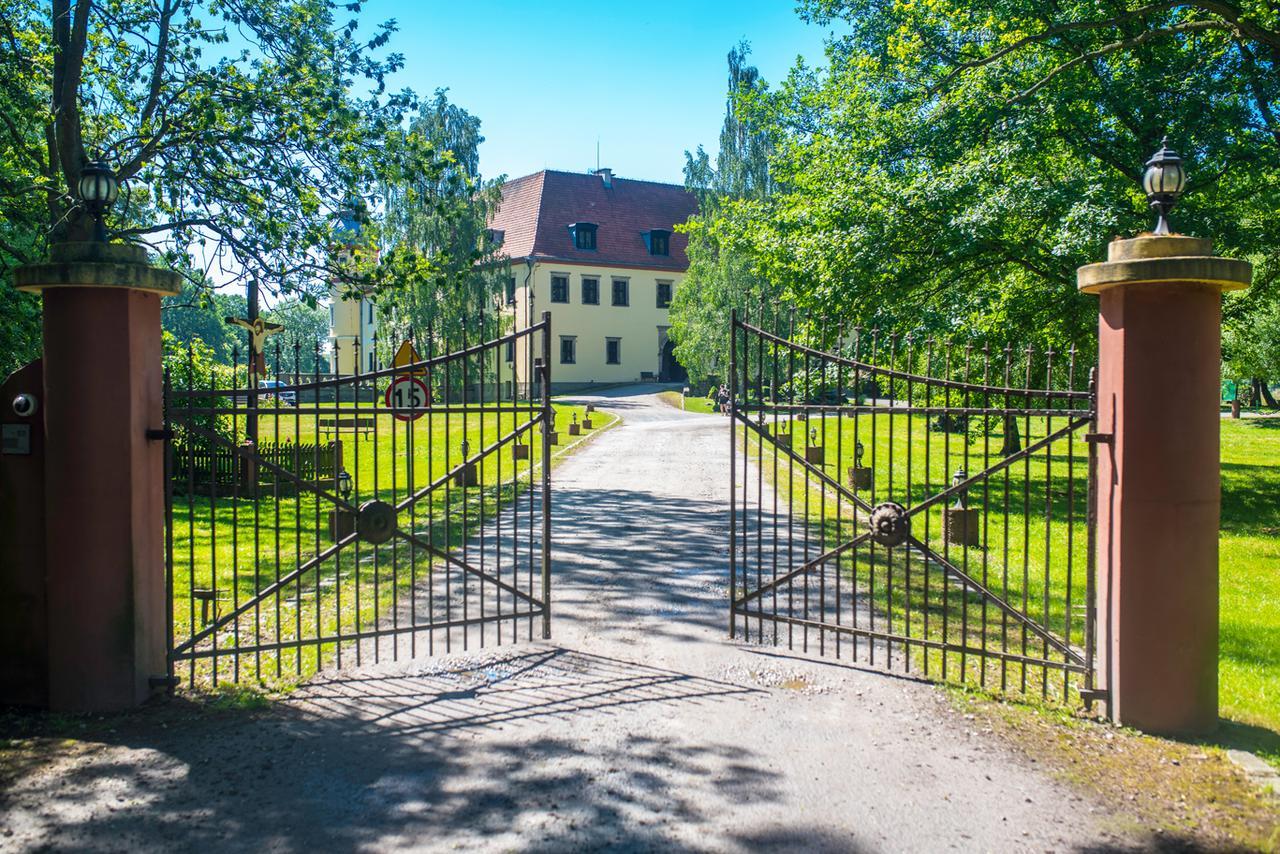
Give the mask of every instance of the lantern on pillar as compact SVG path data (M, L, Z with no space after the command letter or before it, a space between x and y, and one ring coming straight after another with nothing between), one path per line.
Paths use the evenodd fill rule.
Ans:
M1151 207L1157 211L1158 219L1153 234L1158 235L1170 235L1168 215L1177 202L1185 187L1186 181L1186 174L1181 157L1167 146L1167 137L1162 139L1161 147L1146 163L1143 178L1143 188Z
M106 242L105 214L118 198L119 190L119 182L113 170L103 161L90 161L82 168L77 188L80 197L94 220L94 241L99 242Z

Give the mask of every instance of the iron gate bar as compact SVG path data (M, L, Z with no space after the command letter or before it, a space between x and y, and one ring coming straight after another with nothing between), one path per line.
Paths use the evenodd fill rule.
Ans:
M793 462L797 462L806 470L810 472L821 481L824 481L834 489L843 494L852 502L869 514L873 508L871 504L847 489L840 483L833 479L820 469L815 467L802 457L796 454L792 448L784 447L782 449ZM735 413L735 418L753 430L759 435L767 437L768 434L739 413ZM776 442L771 442L775 448L779 446Z
M934 387L956 390L982 391L989 388L981 385L925 376L874 365L830 353L788 340L741 320L735 320L736 325L766 340L792 350L819 357L826 361L860 367L870 373L888 378L895 377L902 380L908 379ZM1044 397L1048 399L1063 399L1089 401L1089 392L1074 390L1042 389L1031 388L1028 384L1025 388L1007 387L990 387L990 391L1022 397ZM805 404L795 404L795 408L802 408ZM1023 414L1020 408L1017 413Z
M871 531L865 531L852 539L835 548L829 550L783 575L770 580L749 593L745 592L743 598L737 601L742 603L768 592L784 584L812 571L820 566L871 539L873 535Z
M962 480L959 484L952 486L907 509L907 515L912 516L958 494L967 492L969 488L980 480L985 481L989 476L1012 466L1013 463L1030 458L1034 452L1042 449L1056 441L1072 434L1081 427L1090 424L1090 419L1082 418L1071 422L1067 425L1033 444L1026 446L1023 450L1012 454L981 472Z
M503 590L537 605L541 604L530 595L474 567L462 559L457 558L433 545L422 541L419 534L407 532L398 527L392 535L407 540L413 545L443 560L461 570L470 573L481 581L488 581Z
M544 423L545 414L539 413L526 423L489 446L484 448L477 454L464 460L440 478L407 497L395 506L396 512L401 512L429 495L441 486L446 485L456 476L459 471L493 453L525 433L531 431L534 426Z
M284 384L280 370L280 347L276 346L276 386L240 389L238 371L234 367L232 388L218 388L211 372L207 389L194 387L199 378L192 374L192 388L178 392L166 380L166 419L182 424L188 436L207 442L212 448L230 450L233 473L231 480L232 612L218 614L219 571L214 550L209 555L214 618L198 632L195 627L195 503L188 509L188 606L190 614L189 638L176 645L174 619L169 624L169 672L177 660L190 660L194 669L195 659L213 659L213 683L219 679L218 658L233 658L233 679L239 681L241 656L254 654L260 679L262 651L297 649L296 670L301 675L303 647L314 644L319 668L324 644L335 643L340 668L344 643L356 642L356 659L359 664L364 638L392 638L392 653L399 655L398 637L411 632L410 647L416 651L417 633L425 630L433 652L436 630L444 630L446 647L452 642L452 629L462 628L464 646L468 641L467 627L478 626L481 646L485 645L485 625L495 622L498 642L502 643L502 621L512 620L514 638L519 620L528 620L530 639L534 616L542 615L543 637L549 637L550 563L550 439L546 429L554 411L550 395L550 315L545 311L541 322L519 332L467 347L455 352L422 360L413 365L362 373L359 343L355 344L355 375L320 380L318 357L314 366L312 383L302 383L296 343L292 386ZM301 442L294 441L291 453L265 455L257 442L251 451L194 422L197 416L232 416L232 429L238 433L238 418L249 417L254 436L259 415L268 419L279 437L282 417L279 396L285 391L314 391L314 406L307 407L307 415L318 419L322 415L371 416L373 493L377 501L388 487L394 502L400 479L396 463L398 426L393 424L390 439L392 484L382 487L379 453L381 430L378 416L404 413L427 414L429 425L436 416L444 416L447 442L450 415L461 416L464 441L469 433L468 416L479 416L480 453L466 455L440 479L400 500L392 512L409 511L413 530L405 531L397 523L390 535L390 557L377 548L373 552L372 580L361 576L361 537L358 531L338 538L332 546L320 550L320 516L321 498L336 512L358 513L356 505L336 495L337 473L335 469L332 489L325 489L327 477L308 478L301 474ZM464 400L472 393L469 370L476 367L480 405L436 405L425 413L417 407L382 406L375 395L373 407L343 406L339 390L348 385L358 395L375 387L373 381L424 366L443 367L446 399L450 392L449 373L461 361ZM434 545L434 506L429 507L428 518L433 520L424 542L417 529L417 504L443 486L448 500L452 478L468 466L477 465L490 456L496 456L497 478L491 485L483 468L479 469L479 528L471 533L468 517L469 500L462 503L461 560L450 552L451 525L446 524L444 550ZM500 451L541 425L543 429L542 518L542 603L533 596L534 493L537 488L532 453L523 476L513 461L511 480L511 584L504 579L501 491L507 486ZM465 583L460 589L463 618L436 621L434 605L430 605L429 623L418 622L417 567L413 557L420 551L461 572L462 578L479 582L474 589ZM274 542L259 543L261 499L253 502L254 589L251 598L241 602L238 575L240 485L246 460L253 471L271 475L269 482L255 474L253 497L275 502ZM542 333L544 357L533 364L541 381L541 401L536 403L531 394L519 401L514 362L510 363L512 392L510 406L485 405L485 372L492 364L494 400L502 400L500 345L526 338L529 344L537 333ZM331 633L322 629L322 562L341 555L354 542L355 550L354 576L347 576L355 595L355 631L344 628L342 602L344 584L340 566L335 564L333 603L337 610L337 623ZM166 443L166 573L169 613L173 612L174 563L173 520L173 445ZM283 482L297 489L289 495L297 503L292 526L294 569L282 575L284 521L280 487ZM400 540L409 543L411 624L403 627L400 621ZM305 638L302 629L302 575L316 571L314 636ZM521 498L528 492L529 593L518 588L522 542L519 524ZM303 561L302 508L309 499L315 511L315 554ZM209 539L218 541L218 478L214 472L210 482L208 511ZM290 584L296 584L291 601L294 638L281 639L283 595ZM262 639L260 606L275 601L275 642ZM376 606L370 628L361 628L360 593L370 583ZM264 546L274 546L274 581L262 587L259 560ZM391 626L384 626L379 585L391 581ZM241 620L253 612L255 641L247 645L240 643ZM195 454L187 453L188 497L195 500L194 474ZM269 413L253 405L266 394L275 395L278 403ZM484 415L495 416L498 438L489 443ZM293 436L301 437L302 407L293 406ZM229 624L233 626L232 646L219 644L219 632ZM322 407L319 390L329 388L334 391L334 405ZM230 395L231 406L196 406L197 399L214 402ZM319 441L311 443L312 472L318 472ZM485 611L487 589L494 590L496 614ZM479 616L473 618L466 613L473 594L479 600ZM479 567L465 558L476 537ZM406 462L407 489L413 491L412 456ZM415 431L406 423L406 448L411 455ZM491 548L497 555L494 573L484 571ZM361 442L354 441L354 469L360 471ZM503 421L506 414L512 417L512 430L504 434ZM486 486L495 487L491 515ZM492 545L487 541L489 524L497 528ZM332 431L339 440L345 429L335 422ZM511 611L503 610L503 596L511 595ZM434 582L425 591L429 603L434 601ZM391 579L384 579L383 559L388 561ZM427 450L429 469L434 448L429 440ZM452 584L452 573L444 571L444 585ZM277 655L275 670L279 676L283 659ZM380 643L372 649L375 661L381 653ZM185 406L178 408L172 401L182 397ZM198 646L212 640L212 648L201 650ZM241 400L249 401L249 408L240 408ZM531 381L525 386L530 393L535 389ZM291 458L295 471L285 468ZM282 414L286 425L290 422L287 412Z
M1032 388L1034 350L1027 348L1025 385L1012 386L1013 349L1005 348L1004 385L992 384L991 348L944 346L936 360L931 338L918 351L915 338L870 334L870 356L861 355L862 331L854 329L851 358L818 348L827 340L823 325L805 324L813 338L803 345L787 337L761 329L733 313L731 320L731 525L730 634L735 636L740 618L749 640L752 617L760 640L765 640L764 620L773 623L773 643L779 643L779 623L787 626L787 643L807 645L815 630L818 653L826 654L826 632L832 630L837 657L842 636L876 639L867 650L874 664L880 642L892 669L895 642L903 649L902 668L912 669L906 650L942 650L942 675L970 679L970 656L979 662L974 678L985 686L991 664L1020 666L1022 686L1039 666L1040 693L1048 694L1049 668L1062 671L1064 698L1075 674L1084 677L1080 697L1092 697L1093 567L1088 566L1084 609L1075 608L1076 523L1083 518L1092 540L1092 518L1077 506L1075 435L1097 418L1094 392L1074 390L1074 348L1065 364L1043 353L1045 388ZM846 514L855 534L873 503L890 499L904 503L903 517L922 517L925 525L899 546L878 549L869 531L846 539ZM851 492L843 483L845 417L851 419L854 440L869 417L871 478ZM954 499L958 503L944 513L941 546L931 548L930 511ZM765 518L764 472L772 467L772 518ZM852 404L825 400L829 393L847 397L847 370L859 399ZM965 426L971 418L988 419L978 446ZM921 437L926 474L916 480L912 456ZM990 441L1004 418L1004 445L994 457ZM804 431L805 447L826 448L820 455L796 450L796 430ZM993 581L990 565L1003 536L1004 558ZM1049 449L1067 443L1064 472ZM1035 466L1036 522L1032 518L1032 459L1045 455ZM942 483L934 490L935 459L943 466ZM965 470L949 485L946 476L957 464ZM859 610L868 608L869 627L859 626ZM1025 471L1011 484L1010 471L1021 462ZM936 457L932 457L932 433L941 430ZM786 488L786 512L780 506L779 488ZM1058 590L1064 563L1068 590ZM914 503L909 499L921 488L927 497ZM843 623L844 608L849 607L853 625ZM824 470L834 462L839 470L834 478ZM1036 551L1035 592L1030 562ZM737 476L743 476L742 496L736 492ZM921 659L927 677L931 655ZM1043 435L1033 438L1032 418ZM1022 562L1020 579L1009 572ZM739 441L737 424L749 426ZM1066 553L1053 544L1065 537ZM896 432L905 428L905 447Z
M804 627L824 632L829 632L898 644L908 647L912 646L987 657L998 655L989 650L985 652L979 647L921 637L910 636L847 625L841 625L753 609L739 612L741 617L761 619ZM1058 661L1010 653L998 653L999 657L1005 660L1035 667L1046 667L1084 675L1088 672L1085 667L1074 662Z
M336 644L416 633L464 628L497 623L496 617L490 616L426 624L386 627L305 638L302 644L318 646L331 643ZM236 647L233 653L246 654L297 648L300 640L294 639ZM212 650L173 651L172 658L176 661L198 660L232 655L233 651L228 648ZM506 621L536 617L543 615L543 609L539 607L526 612L504 613L500 620Z
M1084 657L1055 637L1048 631L1019 611L1005 600L915 537L908 535L905 544L911 544L927 560L933 560L954 576L961 579L1006 613L1060 652L1074 659L1080 664L1084 663Z
M358 508L342 499L315 486L312 482L303 480L277 464L253 451L245 452L237 445L221 436L188 423L183 425L189 430L233 451L237 458L241 457L250 458L301 487L329 500L337 508L357 513ZM467 458L445 474L413 495L408 497L394 508L399 514L453 479L461 469L482 459L539 424L543 423L544 413L538 413L534 418L472 457Z
M545 319L521 331L473 345L439 356L427 358L404 366L384 368L362 373L357 363L355 373L347 380L337 377L291 386L283 386L278 388L236 389L238 393L257 397L268 396L287 391L316 391L324 387L336 388L345 383L371 383L375 380L423 371L439 365L447 365L481 353L521 337L532 337L532 333L548 331L549 323ZM174 391L176 399L227 396L229 389L179 389ZM359 349L358 341L355 346Z

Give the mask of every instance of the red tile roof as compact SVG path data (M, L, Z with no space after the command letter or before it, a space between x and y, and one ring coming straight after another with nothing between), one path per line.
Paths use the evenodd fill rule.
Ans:
M609 188L598 174L544 171L505 182L502 202L488 227L503 231L503 252L513 260L530 257L605 265L609 264L683 271L689 266L686 254L687 237L672 233L668 256L650 255L642 233L654 229L670 230L696 212L696 198L682 186L614 177ZM597 250L577 250L568 225L578 222L597 223Z

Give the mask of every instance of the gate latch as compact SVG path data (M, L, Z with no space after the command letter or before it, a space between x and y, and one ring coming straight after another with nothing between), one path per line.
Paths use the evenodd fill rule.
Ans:
M1114 440L1114 434L1110 433L1086 433L1084 436L1084 441L1093 444L1113 444Z
M167 426L163 428L150 428L145 431L145 437L149 440L158 441L169 440L173 438L173 430Z

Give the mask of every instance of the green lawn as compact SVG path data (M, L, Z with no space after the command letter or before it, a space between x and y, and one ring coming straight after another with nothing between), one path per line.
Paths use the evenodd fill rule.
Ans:
M293 578L289 575L333 545L328 526L332 502L309 490L292 489L288 480L267 475L256 498L225 488L211 496L206 488L189 499L180 488L175 492L172 530L175 640L179 644L204 628L202 607L191 591L209 591L217 599L217 611L225 615L275 583L281 589L200 643L198 649L255 648L238 659L224 655L181 663L180 674L191 682L232 681L286 682L306 676L340 654L353 654L352 644L305 644L308 639L348 636L384 625L394 614L401 598L441 562L398 538L375 547L358 541ZM395 505L457 467L462 462L462 441L467 440L470 457L529 420L530 413L449 413L433 411L412 423L399 422L388 414L377 414L376 436L342 430L343 466L353 477L352 505L378 499ZM540 432L535 428L522 436L531 451L528 459L516 460L510 445L486 457L478 469L478 487L460 488L450 481L400 514L398 524L434 546L450 551L475 534L480 520L494 520L497 513L528 525L527 502L511 503L540 477ZM304 407L272 409L260 419L259 443L327 441L317 434L317 418ZM570 421L586 417L584 407L555 404L560 454L580 438L567 435ZM615 417L599 411L591 415L596 430L612 424ZM323 484L330 493L338 492L332 482Z
M661 398L670 405L676 408L682 408L686 411L710 414L717 412L716 405L714 401L704 397L691 395L686 398L680 392L669 390L658 393Z
M1280 418L1222 421L1222 513L1220 549L1220 698L1222 717L1232 723L1228 735L1245 746L1258 750L1276 763L1280 763Z
M1280 418L1222 422L1221 618L1220 703L1224 725L1218 742L1249 747L1280 764ZM941 509L913 520L913 532L973 574L985 578L996 591L1076 645L1084 643L1081 605L1085 600L1087 447L1077 435L1073 442L1057 441L1048 460L1042 451L971 491L968 506L981 508L985 526L983 540L993 548L967 548L941 543ZM838 431L833 417L808 424L825 450L825 472L840 478L851 464L855 430L866 447L862 464L873 467L876 487L889 485L891 461L897 466L893 489L864 493L872 504L891 494L896 501L916 501L942 488L958 465L973 473L997 458L1001 438L998 427L991 437L944 434L925 429L922 417L880 415L873 443L869 415L856 419L845 417ZM954 632L965 597L957 597L942 607L937 592L946 586L910 563L879 550L860 550L856 560L860 591L872 597L884 627L916 636L995 648L1008 641L1014 653L1021 652L1022 635L1008 634L1000 620L969 618L985 629L960 638ZM759 461L759 442L748 437L745 447L796 512L813 520L807 528L829 547L855 530L849 502L842 501L837 515L835 492L804 480L801 467L779 454L776 468L770 443ZM971 660L962 673L954 652L948 678L986 688L1063 699L1063 692L1038 667L1026 667L1030 691L1022 691L1021 669L1015 665L980 668ZM941 675L941 653L913 650L912 669ZM1044 419L1021 421L1024 442L1045 435ZM846 580L854 574L855 560L840 564ZM804 448L802 424L796 423L795 448ZM953 620L944 634L938 618L947 610ZM907 453L911 453L912 484L905 483ZM1066 556L1070 552L1072 573L1068 584ZM934 598L925 608L925 593Z
M1084 648L1087 547L1087 448L1079 431L1050 445L1051 455L1040 452L979 482L969 492L966 505L978 511L980 540L986 547L967 547L944 540L944 501L911 520L911 534L1077 651ZM791 585L784 608L802 611L832 596L837 571L848 595L848 581L856 577L857 591L869 613L862 628L925 641L935 646L888 644L889 666L991 689L1058 699L1073 695L1080 685L1060 669L976 655L966 651L1004 651L1013 655L1060 662L1065 658L982 597L948 582L942 569L911 549L867 546L846 553L813 583ZM997 428L990 435L946 433L929 429L925 415L880 415L797 421L793 428L794 449L803 455L806 443L823 447L825 473L847 485L848 470L855 465L857 443L864 444L863 466L873 469L872 487L858 492L871 506L889 499L910 507L944 490L959 467L971 475L998 463L1003 436ZM779 487L783 512L811 522L781 532L792 550L808 547L811 558L865 530L866 516L815 477L805 478L803 466L766 441L762 461L754 430L747 441L748 456L758 461L766 481ZM1066 425L1065 417L1018 419L1022 441L1033 442ZM765 554L764 580L772 570L772 554ZM833 605L823 619L832 622L837 610Z

